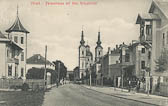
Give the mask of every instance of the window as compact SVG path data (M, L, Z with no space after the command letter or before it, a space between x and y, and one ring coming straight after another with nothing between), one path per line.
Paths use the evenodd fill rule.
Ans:
M24 68L21 68L21 77L25 76L24 75Z
M150 25L146 25L146 34L148 35L152 35L152 26Z
M24 52L22 52L21 55L21 61L24 61Z
M125 62L129 62L130 60L130 55L127 53L126 52L125 58Z
M142 48L141 52L144 53L145 53L145 48Z
M163 33L163 43L162 41L164 47L165 43L165 33Z
M98 53L100 57L100 50Z
M12 65L8 65L8 76L12 76Z
M25 38L21 37L21 44L24 44L24 39Z
M7 57L9 57L9 50L7 50Z
M145 61L141 61L141 69L145 69Z
M14 38L14 42L18 43L18 37L16 35Z
M151 59L151 52L149 50L148 55L148 59Z
M144 34L144 27L142 25L140 28L140 36L143 36Z
M84 55L84 51L82 51L82 55Z

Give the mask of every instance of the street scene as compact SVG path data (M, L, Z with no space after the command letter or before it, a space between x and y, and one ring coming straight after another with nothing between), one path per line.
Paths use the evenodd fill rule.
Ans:
M168 0L69 0L12 0L2 0L0 3L0 58L0 106L168 106Z

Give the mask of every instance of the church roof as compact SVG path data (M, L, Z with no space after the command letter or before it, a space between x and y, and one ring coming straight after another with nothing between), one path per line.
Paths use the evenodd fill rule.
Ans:
M9 33L13 31L16 32L21 32L28 33L30 32L26 30L21 23L21 22L18 16L17 17L13 25L8 29L5 31Z
M27 64L41 64L41 65L45 64L45 58L39 54L36 54L31 57L27 59ZM47 65L51 65L52 63L51 62L47 60L46 63Z
M84 33L82 29L81 38L80 44L83 45L85 44L84 37Z

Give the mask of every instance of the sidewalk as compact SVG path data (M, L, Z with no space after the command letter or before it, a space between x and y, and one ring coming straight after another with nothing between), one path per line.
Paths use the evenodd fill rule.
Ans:
M146 94L132 92L128 92L128 90L123 90L119 88L109 87L98 87L92 86L92 87L85 85L81 85L84 87L91 90L98 91L96 92L102 93L113 96L120 98L131 100L141 102L148 104L150 104L156 106L168 106L168 97L165 97L153 95L149 95L149 96Z

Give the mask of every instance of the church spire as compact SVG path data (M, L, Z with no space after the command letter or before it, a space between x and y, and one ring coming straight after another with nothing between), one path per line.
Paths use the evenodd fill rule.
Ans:
M18 8L19 8L17 4L17 18L18 16Z
M85 41L84 42L84 37L83 26L82 26L81 39L80 44L83 45L84 45Z
M100 46L101 45L100 34L100 28L98 34L98 38L97 45Z

